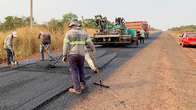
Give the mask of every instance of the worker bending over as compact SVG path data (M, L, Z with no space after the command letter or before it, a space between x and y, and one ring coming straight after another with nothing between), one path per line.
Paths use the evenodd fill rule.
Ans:
M38 36L38 39L40 39L40 61L44 61L45 60L44 51L47 51L48 55L48 60L52 60L52 58L50 54L51 44L51 37L50 33L46 32L40 32Z
M7 62L8 66L17 64L17 62L15 60L15 55L13 47L13 39L17 37L17 33L15 32L13 32L5 38L4 43L4 49L6 50L7 56Z

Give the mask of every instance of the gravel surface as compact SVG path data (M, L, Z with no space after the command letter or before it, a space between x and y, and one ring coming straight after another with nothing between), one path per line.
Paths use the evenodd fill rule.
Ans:
M138 53L130 59L123 65L115 71L112 74L109 78L104 82L111 86L111 89L98 90L90 91L88 95L77 98L75 102L70 100L65 103L70 103L73 105L68 108L64 105L62 108L66 109L75 110L138 110L196 110L196 64L192 58L196 58L196 54L192 53L196 51L185 51L183 50L191 49L195 50L194 48L190 48L184 49L177 45L174 38L167 33L162 33L159 38L154 42ZM61 110L60 108L56 110Z

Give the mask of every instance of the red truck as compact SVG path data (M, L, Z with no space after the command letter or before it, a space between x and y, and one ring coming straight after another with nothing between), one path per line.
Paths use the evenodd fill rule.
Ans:
M138 31L144 30L145 31L145 35L147 39L149 36L150 26L147 21L136 21L134 22L126 22L125 25L128 29L134 29Z

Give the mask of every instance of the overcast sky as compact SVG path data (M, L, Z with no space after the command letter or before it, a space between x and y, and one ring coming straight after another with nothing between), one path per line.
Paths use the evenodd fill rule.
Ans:
M145 20L149 22L152 26L161 29L166 29L175 26L185 25L196 24L196 0L34 0L34 17L36 21L40 23L49 21L52 18L60 18L64 13L71 12L77 14L79 17L84 16L84 18L94 17L94 15L101 14L108 17L111 20L118 16L125 17L126 21ZM0 0L0 21L3 21L4 17L9 16L29 16L29 0Z

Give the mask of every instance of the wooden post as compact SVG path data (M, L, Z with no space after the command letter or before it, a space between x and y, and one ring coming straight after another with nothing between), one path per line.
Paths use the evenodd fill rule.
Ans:
M30 27L32 30L33 22L33 0L30 0Z

